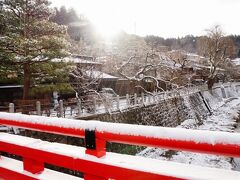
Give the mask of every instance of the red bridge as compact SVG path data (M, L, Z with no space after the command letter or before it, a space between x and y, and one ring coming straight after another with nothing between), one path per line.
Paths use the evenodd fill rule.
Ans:
M0 159L0 177L7 180L24 179L80 179L80 178L48 169L44 167L45 163L72 170L82 172L85 179L170 179L240 179L240 172L178 163L158 160L135 156L106 152L106 142L112 142L135 145L147 146L195 152L213 154L231 157L240 157L240 134L220 132L216 132L175 128L170 128L147 126L100 122L98 121L86 121L36 116L8 113L0 113L0 124L8 126L50 133L83 138L85 139L85 148L64 144L47 142L37 139L4 133L0 133L0 152L4 152L22 157L22 161L2 156Z

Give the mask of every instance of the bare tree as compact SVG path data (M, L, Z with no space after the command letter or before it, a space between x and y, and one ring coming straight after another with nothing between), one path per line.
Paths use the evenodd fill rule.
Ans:
M199 38L198 47L200 53L204 56L208 58L208 62L210 66L209 71L207 82L209 90L210 89L212 89L216 77L220 69L225 69L230 58L234 50L234 44L231 39L225 36L220 26L218 25L217 25L207 30L207 35L203 37Z
M74 89L78 95L79 96L84 96L88 93L92 91L97 91L99 83L99 78L94 75L94 67L89 66L88 68L83 68L80 66L76 66L78 65L74 66L70 74L72 80L72 85Z
M141 89L146 93L152 94L150 93L152 92L148 92L141 84L146 81L150 81L154 83L156 89L160 91L164 91L165 90L161 87L160 82L164 82L166 84L174 84L168 80L163 79L165 72L166 71L171 72L171 69L164 65L162 61L164 60L163 57L158 56L157 54L147 53L143 62L138 58L141 58L135 55L131 57L125 62L117 69L119 74L123 77L133 82L135 82L135 87ZM163 74L160 76L161 72Z
M175 51L170 51L168 54L169 58L173 61L174 61L174 66L178 65L176 64L180 65L181 69L183 70L184 68L189 62L187 58L187 55L185 51L179 50L173 50Z
M89 112L93 112L94 108L94 100L96 100L98 104L103 104L105 108L109 110L112 105L112 103L111 98L107 95L109 94L101 92L99 86L101 82L101 78L104 74L100 71L98 71L94 65L90 65L86 67L82 67L81 65L75 65L72 70L70 74L71 78L71 84L74 89L76 93L76 98L84 101L84 108Z

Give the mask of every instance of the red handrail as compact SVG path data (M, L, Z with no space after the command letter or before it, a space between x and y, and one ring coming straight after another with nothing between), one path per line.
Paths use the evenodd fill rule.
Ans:
M90 179L99 178L105 179L109 178L120 179L162 179L160 178L169 179L182 179L167 175L163 175L151 172L147 172L139 170L136 170L109 164L104 163L93 160L86 158L80 158L69 155L66 155L55 152L29 147L28 147L13 143L0 141L0 151L6 152L17 155L23 157L24 166L25 170L31 172L35 174L43 171L44 167L44 163L46 163L82 172L84 172L84 178L87 179L90 177ZM1 173L7 171L3 167L3 172L0 168L0 178L2 175ZM14 173L14 177L18 177L16 173ZM22 174L18 176L20 177L23 176ZM16 136L15 134L11 136ZM81 152L78 153L81 154Z
M103 129L98 129L97 125L95 129L96 131L97 145L101 146L99 150L102 150L105 146L105 142L114 142L126 144L146 146L166 148L168 149L189 151L194 152L213 154L234 157L240 157L240 134L223 132L203 131L195 130L181 129L181 132L185 133L187 137L192 135L190 133L197 132L199 136L184 140L182 139L175 139L171 137L146 137L143 132L136 135L135 136L133 132L131 135L131 128L137 129L143 127L141 126L128 124L130 134L129 132L124 133L120 133L116 130L124 124L116 123L114 128L109 132L107 128ZM64 125L52 125L54 124L49 117L44 117L24 115L20 114L21 118L26 117L26 119L30 119L29 121L22 121L11 118L12 114L10 113L3 113L4 115L9 114L9 119L5 119L1 118L1 112L0 114L0 124L10 126L50 133L65 135L84 138L84 131L88 128L88 124L92 125L95 121L92 123L87 121L64 119L59 118L59 121L79 122L84 124L83 126L75 127L64 127ZM239 139L239 143L217 142L209 142L199 141L208 132L207 136L213 136L213 138L220 139L227 137L229 140L234 139ZM169 128L146 126L150 131L161 131L166 130L170 135L174 133L174 128ZM110 124L108 123L102 122L95 122L102 126ZM36 118L41 119L37 122L31 122L31 120ZM42 118L46 122L44 123L40 122ZM101 156L105 153L101 153L95 156ZM49 120L49 124L45 123Z
M14 171L1 167L0 168L0 178L2 178L8 180L24 179L25 180L37 180L36 178L30 177L23 174L18 173Z
M105 147L107 142L114 142L128 144L166 148L170 149L221 155L235 157L240 157L240 134L221 132L216 132L180 129L158 127L146 126L130 125L115 123L117 124L92 121L71 120L67 119L33 116L18 114L19 115L8 113L0 113L0 124L38 131L71 136L85 138L85 130L94 131L95 145L96 145L95 149L87 148L86 153L99 157L105 156L106 152ZM84 160L66 156L20 146L5 142L0 142L0 150L22 156L24 157L25 170L35 173L40 172L44 167L44 162L51 164L85 172L85 179L92 179L91 172L94 172L94 176L107 178L108 177L112 178L117 177L124 178L121 176L112 176L116 173L122 171L126 173L124 177L133 177L142 174L145 178L157 179L161 176L152 173L148 174L141 172L108 165L95 162L91 162ZM179 131L187 138L178 137L174 131ZM105 172L106 168L110 169L110 174L101 174L101 171ZM88 168L83 168L80 164L84 165ZM166 178L174 178L172 177L162 176ZM150 132L143 132L143 130L147 130ZM35 155L30 157L29 154ZM161 133L161 131L165 132L167 133ZM59 121L63 123L58 123Z
M97 137L101 139L105 139L107 141L120 143L136 145L165 148L167 149L178 150L194 152L219 155L231 157L240 157L240 144L226 144L218 143L214 144L208 143L202 143L195 141L174 140L174 139L155 138L151 138L143 136L123 135L116 134L112 133L101 132L97 132ZM239 137L240 139L240 135L238 135ZM232 133L228 133L231 134L232 136Z

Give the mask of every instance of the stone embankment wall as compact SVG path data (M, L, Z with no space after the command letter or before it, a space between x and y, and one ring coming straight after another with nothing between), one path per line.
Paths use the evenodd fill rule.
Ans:
M115 112L111 114L107 113L94 115L85 117L81 117L81 119L90 120L98 120L108 122L116 122L133 124L152 125L156 126L175 127L185 120L191 118L196 119L200 125L203 118L210 114L215 105L222 101L223 98L237 97L240 92L240 86L234 86L227 85L223 86L215 86L211 92L206 90L187 96L170 98L168 99L162 100L153 104L147 105L140 105L129 108L121 112Z

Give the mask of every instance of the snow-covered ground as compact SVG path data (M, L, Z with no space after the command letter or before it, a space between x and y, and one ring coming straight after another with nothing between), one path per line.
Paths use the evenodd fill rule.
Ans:
M240 110L240 97L236 98L232 98L222 100L224 101L215 102L213 109L213 114L204 120L202 125L198 126L196 121L193 119L189 119L183 122L178 128L183 128L205 130L217 131L234 132L234 125L236 125L236 121ZM155 148L147 148L138 154L138 156L142 156L157 159L172 161L183 163L199 165L204 166L220 168L227 169L234 169L232 161L233 159L221 156L209 155L205 154L185 152L179 151L174 151Z

